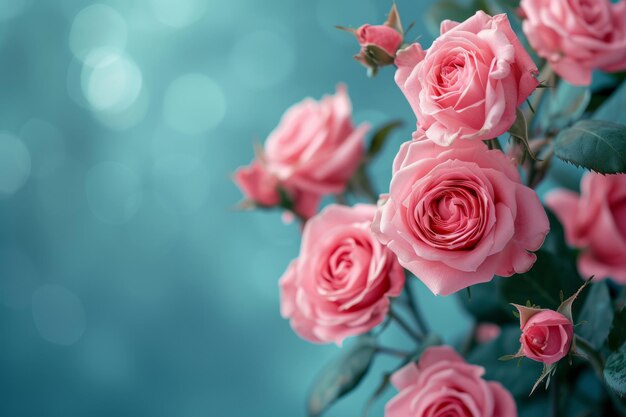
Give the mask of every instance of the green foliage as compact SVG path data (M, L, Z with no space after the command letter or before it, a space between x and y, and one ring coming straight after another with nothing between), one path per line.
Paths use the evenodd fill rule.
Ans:
M369 335L358 337L356 344L350 348L334 361L329 364L321 373L314 384L309 395L308 402L308 414L313 417L320 415L337 400L357 387L369 369L376 352L376 340Z
M378 129L374 134L369 146L366 157L368 161L375 157L382 149L387 140L392 132L396 129L402 126L403 122L400 120L394 120L385 124Z
M479 365L484 367L486 371L485 378L489 380L496 380L502 383L517 398L526 400L535 382L536 378L541 372L541 364L525 359L519 359L523 361L518 367L518 361L514 360L510 361L502 361L498 359L520 349L519 340L521 332L518 326L512 325L502 326L501 334L495 339L488 343L476 346L472 352L468 355L468 362Z
M607 359L604 369L604 378L608 386L620 396L626 396L626 343L620 347L620 349L612 353Z
M568 128L561 131L557 136L554 143L555 156L574 165L595 171L604 174L626 173L626 125L606 121L588 120L583 120Z
M574 294L578 289L582 281L577 271L575 261L572 259L556 256L544 250L536 251L537 261L530 271L508 278L502 278L500 285L501 293L506 300L512 303L523 305L529 300L535 305L556 310L562 304L559 295L562 290L564 294Z
M626 308L622 308L621 310L616 312L613 319L610 332L608 338L608 345L611 350L617 350L621 346L626 343Z
M624 110L626 107L626 81L624 81L597 110L593 115L593 119L597 120L608 121L616 123L626 123L626 114Z
M550 89L547 93L549 99L545 110L540 111L539 122L540 126L543 131L557 131L570 125L580 119L588 105L591 97L590 87L574 86L562 80L556 89Z
M587 340L593 347L597 349L601 348L609 335L614 317L612 302L606 281L600 281L592 284L588 292L585 302L579 315L575 321L582 324L576 328L576 333Z
M463 308L475 318L477 322L489 322L501 324L514 322L514 317L511 313L511 308L507 301L500 296L500 291L498 287L501 281L510 278L500 278L496 277L492 281L471 286L471 299L466 292L461 291L457 293L457 297Z

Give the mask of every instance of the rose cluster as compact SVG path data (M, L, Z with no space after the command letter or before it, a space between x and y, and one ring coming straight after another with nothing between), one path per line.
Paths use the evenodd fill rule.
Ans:
M370 364L356 370L368 352L403 356L406 365L388 374L399 393L385 405L386 417L517 417L515 398L502 384L484 379L485 368L468 363L450 346L432 346L431 333L410 291L412 275L436 295L446 296L495 279L501 286L520 273L528 283L537 276L529 273L551 249L541 249L552 225L534 186L543 179L555 152L561 160L588 167L599 159L593 154L590 163L571 154L570 135L563 139L552 131L540 131L529 99L542 82L538 68L513 29L506 14L492 16L480 10L462 22L442 21L439 35L427 49L418 43L407 43L395 4L385 24L343 29L354 34L361 48L355 58L375 74L380 67L395 64L395 81L417 119L411 139L399 145L392 166L392 178L384 193L375 193L367 180L370 204L347 204L360 196L355 191L367 178L367 164L389 132L386 126L375 133L366 155L367 123L355 128L345 87L319 101L307 99L288 110L253 162L235 173L235 180L248 200L262 207L278 206L295 212L303 223L299 256L289 264L279 282L281 313L298 335L309 342L342 344L350 336L365 336L361 352L336 371L336 385L324 395L352 388L350 375L363 376ZM521 0L520 9L525 34L538 55L547 60L542 75L550 68L571 84L590 84L592 70L616 71L626 69L626 1L590 0ZM580 194L558 189L547 194L544 201L563 225L566 243L581 250L577 267L582 277L611 278L620 285L626 283L626 173L606 176L590 172L583 177ZM553 308L535 306L529 300L505 301L516 308L519 319L519 352L508 357L524 357L544 364L544 371L531 391L555 373L556 365L564 358L577 353L577 340L589 359L590 343L577 335L571 305L590 281L586 281L575 294L556 307L558 295L538 292ZM510 326L509 319L480 314L464 349L489 345L509 334L499 325ZM419 347L410 353L372 343L394 321ZM603 138L594 147L611 146L618 134L605 139L598 133L580 128L590 141ZM409 322L395 312L395 305L406 307L414 319ZM323 196L334 195L337 201L318 210ZM508 132L513 139L504 152L502 136ZM580 143L581 154L590 153L588 144ZM546 96L540 91L534 100L540 105ZM608 307L613 291L605 290Z

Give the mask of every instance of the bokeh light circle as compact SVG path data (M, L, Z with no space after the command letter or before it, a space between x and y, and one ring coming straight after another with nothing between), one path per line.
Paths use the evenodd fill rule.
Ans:
M0 132L0 196L8 196L13 194L23 186L29 177L31 170L31 157L27 148L21 140L11 133L5 132Z
M157 20L164 25L179 29L190 25L198 20L205 14L207 3L205 0L150 0L150 5L153 13Z
M281 36L277 33L264 30L246 34L235 43L230 55L230 66L239 79L250 87L262 89L272 87L286 80L293 71L296 63L296 54L294 45L288 40L289 36Z
M128 27L124 19L115 9L103 4L94 4L83 9L75 16L70 32L70 37L69 42L72 53L80 60L86 59L90 52L94 49L106 47L120 51L126 47Z
M124 54L109 48L101 48L93 51L86 57L81 76L81 82L83 93L91 107L96 111L119 112L126 110L136 101L140 94L143 81L142 72L132 59Z
M110 161L100 163L90 169L87 173L85 179L85 190L88 203L94 216L105 223L112 224L122 224L131 219L137 212L140 206L142 198L142 185L140 177L132 170L126 166L117 162Z
M35 290L32 296L32 312L35 326L42 338L49 342L61 345L71 345L77 342L84 333L86 325L86 315L82 304L79 298L73 293L61 286L57 285L44 285Z
M166 123L175 130L188 134L198 134L208 131L220 123L226 113L226 104L223 92L219 85L210 78L202 74L192 73L181 76L173 81L167 89L163 102L163 116Z

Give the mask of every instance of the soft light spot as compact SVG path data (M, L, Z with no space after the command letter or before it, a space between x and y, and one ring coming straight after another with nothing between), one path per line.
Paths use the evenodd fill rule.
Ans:
M203 0L150 0L150 5L157 20L165 25L175 28L182 28L190 25L200 19L206 11L207 2Z
M117 162L103 162L90 169L85 178L85 190L88 203L94 216L105 223L114 224L125 223L135 215L139 208L142 197L142 188L141 180L137 174L128 167Z
M123 111L130 107L139 97L142 86L142 74L138 67L131 58L121 53L107 48L93 50L86 58L81 75L81 83L84 95L92 108L97 111L105 111L115 113Z
M57 285L43 285L36 290L32 297L32 312L35 326L42 338L52 343L62 345L71 345L77 342L83 334L86 326L86 320L84 308L79 298L73 293L61 286Z
M70 32L70 48L74 55L80 60L84 60L93 49L106 47L120 51L125 48L127 39L127 25L123 18L115 9L103 4L95 4L81 10L74 18Z
M166 91L163 103L163 116L166 123L174 129L186 134L199 134L214 128L223 119L226 109L225 99L221 89L212 79L201 74L186 74L173 81Z
M22 14L31 4L33 0L0 0L0 21L3 21L15 18Z
M296 53L293 45L286 36L281 36L276 33L268 31L258 31L245 35L236 42L230 54L230 65L236 75L250 87L262 89L272 87L286 80L293 71L296 63Z
M66 157L66 150L65 139L61 131L51 124L43 120L33 118L26 122L20 131L20 135L23 141L29 150L32 164L32 175L36 178L44 178L55 172L63 163Z
M0 132L0 197L12 195L24 185L30 175L31 167L31 159L29 151L21 140L11 133L5 132Z

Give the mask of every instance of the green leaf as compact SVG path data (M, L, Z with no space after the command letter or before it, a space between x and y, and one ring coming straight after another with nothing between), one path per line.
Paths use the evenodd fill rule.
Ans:
M548 208L544 207L550 224L550 230L541 248L544 251L546 251L560 257L566 257L572 259L575 257L575 252L567 246L563 227L554 213Z
M582 323L577 329L577 334L589 341L595 349L601 349L610 332L614 314L610 294L606 281L600 281L592 284L588 292L585 302L579 315L576 321Z
M319 416L337 400L357 387L369 369L376 352L376 344L375 339L370 336L362 336L357 339L357 343L341 355L341 356L324 368L313 385L308 400L308 414L312 417Z
M626 172L626 125L606 121L588 120L583 120L568 128L561 131L557 136L554 143L555 156L574 165L589 169L602 174L612 174Z
M620 347L620 349L610 355L607 359L603 372L605 380L608 386L620 396L626 396L626 343Z
M560 306L561 302L559 295L562 290L566 294L574 294L583 282L577 271L575 260L554 255L542 249L536 253L537 259L533 267L528 272L500 280L500 290L503 296L508 302L523 305L529 300L535 305L556 310Z
M610 332L608 338L608 344L611 350L617 350L621 346L626 343L626 308L622 308L621 310L615 313L612 323Z
M580 119L588 105L591 97L591 93L589 87L576 86L569 84L562 79L556 89L549 90L549 99L547 108L540 113L540 126L543 131L557 131L570 125L574 122Z
M376 156L382 149L386 141L389 137L391 132L396 129L402 126L403 122L400 120L394 120L385 124L376 131L370 143L367 153L367 159L370 160Z
M463 308L473 316L477 322L490 322L498 324L509 323L513 322L514 318L510 313L511 309L506 300L500 297L500 292L498 286L501 281L510 278L496 278L489 282L471 286L471 300L466 292L461 291L457 293L457 297Z
M623 111L626 107L626 81L624 81L598 109L594 114L592 118L596 120L610 121L617 123L626 123L626 112Z
M528 360L524 360L523 366L517 366L517 361L501 361L500 358L518 351L520 347L519 340L521 331L518 326L512 325L502 326L500 335L495 339L488 343L476 346L468 357L468 362L485 367L486 372L485 377L488 380L496 380L500 382L516 397L526 399L535 382L535 378L541 371L541 364Z

